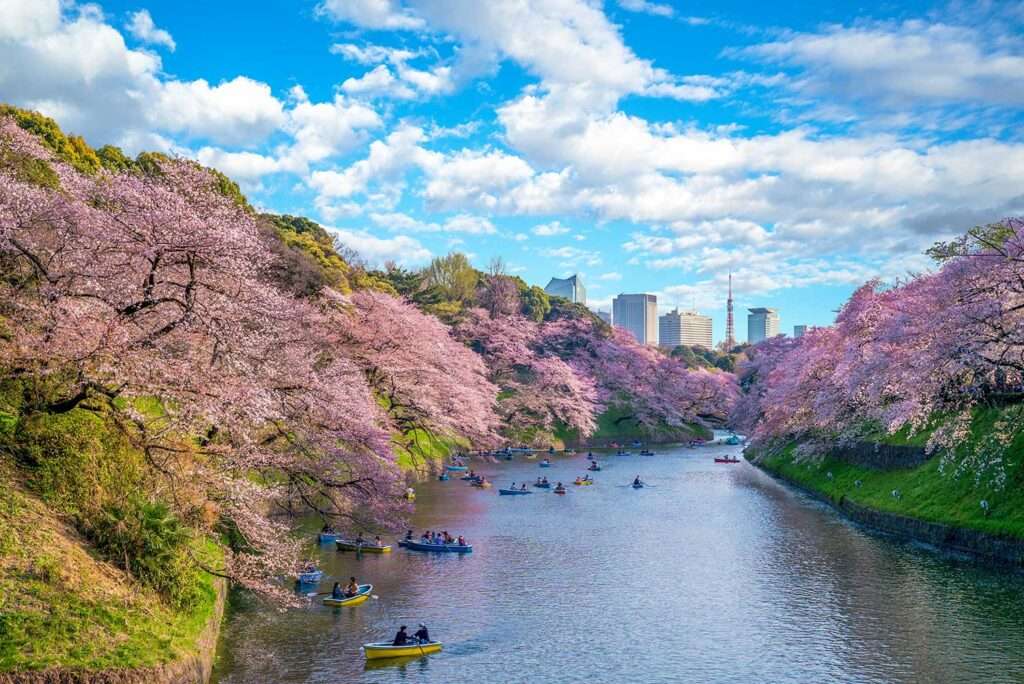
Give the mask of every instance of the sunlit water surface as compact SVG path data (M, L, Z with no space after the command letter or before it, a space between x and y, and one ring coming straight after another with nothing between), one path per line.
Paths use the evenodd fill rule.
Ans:
M434 556L399 550L383 556L340 553L326 546L318 553L330 577L374 583L377 599L354 608L332 609L313 602L307 608L278 612L242 594L234 594L221 640L216 680L223 684L247 682L433 682L451 684L505 682L598 683L652 682L1024 682L1024 577L984 568L861 531L823 506L780 485L748 464L714 464L712 456L738 452L738 447L664 448L654 457L607 455L594 487L573 487L565 497L541 490L527 497L498 496L497 488L483 491L457 479L419 484L414 526L465 534L475 546L472 555ZM389 638L401 622L412 627L423 620L444 644L443 654L367 667L359 649L362 643ZM583 456L557 456L549 469L538 468L538 459L473 465L501 486L543 475L568 483L588 464ZM653 486L638 491L627 486L637 473Z

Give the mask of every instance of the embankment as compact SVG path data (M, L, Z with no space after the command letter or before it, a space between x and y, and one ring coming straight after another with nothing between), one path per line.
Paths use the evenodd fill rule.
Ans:
M793 446L770 453L748 452L747 456L754 464L775 477L829 504L848 518L869 528L950 551L968 554L992 563L1024 569L1024 495L1020 486L1021 468L1019 464L1010 466L1007 485L1001 487L975 482L974 478L940 472L938 457L915 463L918 455L911 449L900 450L908 459L893 460L891 452L877 460L872 454L888 452L865 444L858 451L842 450L818 462L805 462L796 458Z
M207 681L211 671L226 596L225 582L207 575L200 577L199 600L187 610L175 610L153 591L132 580L124 571L100 559L87 542L47 505L20 485L10 469L0 468L0 684L190 684Z

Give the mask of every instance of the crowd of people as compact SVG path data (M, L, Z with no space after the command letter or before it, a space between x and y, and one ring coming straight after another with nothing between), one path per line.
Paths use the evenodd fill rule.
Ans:
M466 546L467 542L464 536L453 537L447 530L438 532L432 531L424 531L417 541L422 544L456 544L462 546ZM405 536L405 541L409 542L414 541L414 534L412 530L408 530Z

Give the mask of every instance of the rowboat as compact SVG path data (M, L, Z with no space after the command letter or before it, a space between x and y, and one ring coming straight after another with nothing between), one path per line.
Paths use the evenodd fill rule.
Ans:
M563 486L562 488L556 488L553 490L555 494L562 495L566 494L566 490Z
M584 479L582 480L578 480L574 481L574 484L578 486L588 486L594 484L594 480Z
M731 435L725 440L725 444L730 445L738 445L741 443L741 439L736 435Z
M538 488L551 488L551 486L550 482L536 482L531 486Z
M616 453L617 456L627 456L631 455L631 453L627 451L618 450Z
M737 458L717 458L713 458L715 463L738 463L741 461Z
M371 660L425 655L442 651L442 642L433 641L424 644L410 643L400 646L396 646L389 642L383 642L366 644L362 647L367 660Z
M539 467L546 468L551 467L551 465L550 461L546 460L539 462Z
M468 470L468 466L464 465L456 464L450 464L445 466L448 471L455 471L460 472Z
M390 553L392 550L392 546L383 544L379 546L371 542L358 542L354 540L337 539L336 544L338 551L353 551L365 553Z
M461 476L460 479L464 481L473 481L477 480L479 476L473 475L473 476L466 474L468 475Z
M442 474L438 476L438 480L441 481L446 481L450 480L450 476L446 473L442 473Z
M641 456L651 456L655 455L654 452L645 449L639 452Z
M356 595L350 597L334 598L330 596L326 597L322 600L323 604L333 607L354 606L364 603L370 598L373 588L373 584L363 584L358 586L358 591Z
M298 574L298 581L302 584L318 584L322 579L325 573L321 570L312 570L314 571L303 572Z
M594 471L594 472L602 470L601 466L597 465L596 461L591 466L586 469L589 471Z
M644 483L634 483L630 486L635 489L639 489L644 487Z
M482 488L490 488L493 484L489 481L483 481L477 480L471 482L471 486Z
M340 538L340 534L333 532L321 532L318 536L318 543L323 544L332 543L336 541Z
M405 540L402 544L406 549L425 552L448 553L467 553L472 552L472 545L423 543L418 541L410 540Z
M499 489L499 495L523 495L532 494L532 492L528 490L514 489Z

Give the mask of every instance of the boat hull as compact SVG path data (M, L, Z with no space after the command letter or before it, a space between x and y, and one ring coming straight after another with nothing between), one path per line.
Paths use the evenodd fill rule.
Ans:
M389 545L385 545L377 546L371 543L364 543L360 544L352 540L342 540L340 539L336 541L337 550L342 551L353 551L365 553L375 553L382 554L391 552L393 548Z
M499 494L505 496L515 496L532 494L532 492L528 490L521 490L499 489Z
M422 543L417 541L404 540L402 544L406 549L416 551L438 553L470 553L473 549L472 545Z
M318 542L321 544L327 544L332 543L336 541L340 538L340 535L333 533L325 533L321 532L318 536Z
M716 463L727 463L731 464L740 463L739 459L729 459L715 458L714 461Z
M442 642L431 642L426 644L409 644L401 646L395 646L389 643L380 643L366 644L362 647L367 660L374 660L390 658L397 658L415 656L420 656L442 651Z
M468 466L462 465L447 465L446 470L455 472L459 472L468 471Z
M330 596L323 599L323 604L332 607L356 606L366 602L370 598L373 588L372 584L359 585L359 593L355 596L336 599Z
M551 484L549 483L533 483L532 487L539 488L551 488Z
M318 570L317 571L300 573L298 576L299 583L304 584L318 584L322 579L324 575L324 571Z

